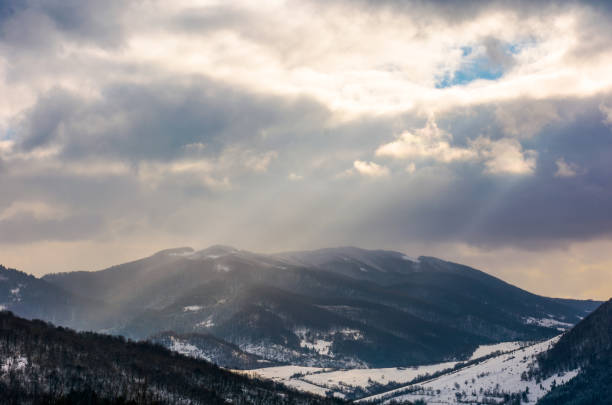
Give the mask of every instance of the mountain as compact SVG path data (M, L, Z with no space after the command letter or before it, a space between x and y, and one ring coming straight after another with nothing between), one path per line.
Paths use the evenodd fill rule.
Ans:
M169 329L179 334L208 333L236 345L243 351L271 361L313 366L354 367L404 366L467 358L478 345L515 340L533 340L549 338L578 322L599 304L593 301L571 301L541 297L515 287L476 269L430 257L410 258L398 252L352 248L341 248L263 255L224 246L214 246L200 251L184 248L165 250L146 258L95 272L77 272L46 275L42 280L66 291L102 303L114 324L99 326L109 332L142 339Z
M41 321L30 321L16 317L8 312L0 312L0 403L9 404L225 404L332 404L341 402L292 391L272 382L248 378L221 369L209 362L181 355L151 343L127 341L120 337L73 331L65 328L58 328Z
M538 376L545 377L566 372L572 370L579 369L580 373L568 383L557 387L541 400L538 404L547 405L571 405L608 404L612 403L612 300L609 300L569 331L563 335L556 345L547 352L543 354L539 361Z
M0 265L0 310L9 310L19 314L24 317L31 319L36 318L79 329L86 329L101 326L104 322L104 309L107 305L64 290L64 289L46 281L27 274L14 269L10 269Z

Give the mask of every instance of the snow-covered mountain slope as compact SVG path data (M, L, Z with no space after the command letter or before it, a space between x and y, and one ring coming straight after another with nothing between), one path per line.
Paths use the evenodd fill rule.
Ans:
M173 332L163 332L153 336L148 339L152 342L160 344L169 349L191 357L203 359L214 363L224 368L241 369L251 369L266 366L274 365L275 364L258 356L243 351L237 346L209 334L200 334L196 333L184 334L177 334Z

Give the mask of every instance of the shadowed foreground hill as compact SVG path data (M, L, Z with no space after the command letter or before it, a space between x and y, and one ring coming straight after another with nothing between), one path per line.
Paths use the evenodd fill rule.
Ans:
M570 370L580 368L581 372L567 384L555 388L538 403L544 405L569 405L612 404L612 300L609 300L564 335L554 347L544 354L540 360L540 373L544 377Z
M220 404L224 403L243 404L332 404L341 402L331 399L326 399L292 391L272 382L256 380L230 373L208 362L187 357L150 343L127 341L123 338L91 333L78 333L72 330L53 326L41 321L31 321L16 317L9 312L0 312L0 404Z

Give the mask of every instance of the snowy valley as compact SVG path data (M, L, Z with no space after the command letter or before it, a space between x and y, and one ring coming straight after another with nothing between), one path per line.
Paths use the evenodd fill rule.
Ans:
M448 362L424 366L362 369L335 369L311 367L285 366L264 368L239 372L279 382L296 389L320 395L330 395L363 403L383 403L415 401L421 399L429 404L490 403L503 403L510 398L520 398L523 403L534 404L554 386L567 382L577 374L578 370L563 373L541 381L527 378L528 371L536 366L536 356L551 347L559 339L558 337L542 342L509 342L479 347L467 362Z

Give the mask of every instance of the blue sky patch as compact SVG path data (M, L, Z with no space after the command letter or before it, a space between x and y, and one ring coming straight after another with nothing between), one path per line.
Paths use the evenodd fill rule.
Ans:
M444 76L439 77L435 85L436 88L445 88L460 85L464 85L477 80L496 80L503 76L504 72L500 66L493 66L487 57L479 57L470 60L459 69L451 73L447 72Z
M475 51L473 47L469 46L464 46L460 48L463 61L459 69L452 72L446 72L442 75L437 77L435 87L438 88L446 88L459 85L464 85L477 80L496 80L503 76L508 65L495 60L491 60L488 51L482 52ZM510 58L518 53L521 48L519 44L509 43L499 45L501 45L497 50L498 54L506 54Z

